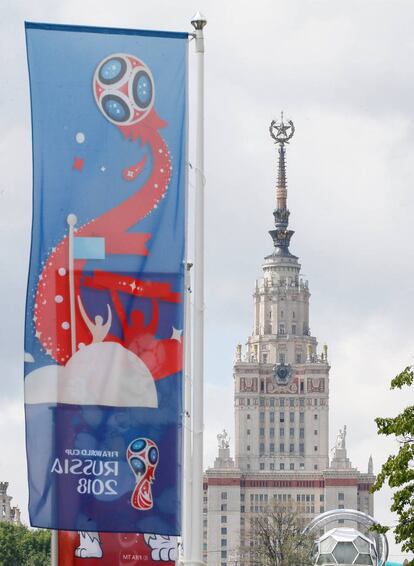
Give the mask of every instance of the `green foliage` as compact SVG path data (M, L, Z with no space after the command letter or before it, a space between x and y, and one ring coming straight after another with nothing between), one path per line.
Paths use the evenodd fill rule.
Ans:
M313 562L310 557L314 539L312 535L303 532L303 521L294 506L288 503L268 506L265 512L258 515L254 514L249 521L251 528L247 535L246 546L240 549L241 557L248 557L250 564L265 566L312 566Z
M50 542L51 536L49 531L45 530L30 530L25 526L4 522L0 522L0 566L50 566Z
M391 509L398 517L398 523L394 530L396 542L401 543L403 551L414 552L414 405L406 407L398 416L391 418L379 418L375 419L378 429L378 433L389 436L394 435L400 444L397 455L390 455L384 464L372 488L373 492L377 491L386 483L395 490L393 494ZM414 379L413 367L408 366L391 381L391 389L400 389L405 386L412 387ZM391 528L388 526L376 525L375 530L379 532L385 533ZM408 565L414 566L413 559Z

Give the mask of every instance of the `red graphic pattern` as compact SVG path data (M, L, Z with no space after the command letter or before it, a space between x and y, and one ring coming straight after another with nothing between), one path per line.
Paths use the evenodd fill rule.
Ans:
M153 165L151 174L145 184L130 197L113 209L90 221L76 231L76 236L89 237L105 236L106 254L127 254L148 255L147 243L152 235L144 233L129 233L128 230L149 214L165 195L171 176L171 162L168 148L158 131L165 124L152 109L142 122L126 126L118 126L126 140L136 141L139 137L142 143L147 143L152 156ZM36 335L47 353L60 364L65 364L71 356L68 257L68 237L65 237L52 251L46 261L39 279L35 301L34 318ZM144 326L138 311L131 313L131 321L128 325L117 300L117 314L123 317L124 345L139 355L143 354L148 367L158 377L164 377L180 370L182 366L181 343L176 340L155 340L158 311L155 307L154 322L149 328ZM90 333L83 320L77 303L75 304L77 343L89 344L91 340ZM82 272L85 266L86 260L75 260L75 272L74 276L75 296L80 294ZM156 296L159 283L153 283L152 292L150 283L146 283L146 291L158 299L178 301L179 297L171 293L169 298L161 288L161 296ZM119 291L118 284L114 283L118 276L110 274L115 279L106 281L114 286L112 291L114 299ZM138 176L144 166L145 159L133 168ZM120 341L118 337L108 336L107 339ZM149 349L155 350L150 356ZM93 285L93 280L87 284Z

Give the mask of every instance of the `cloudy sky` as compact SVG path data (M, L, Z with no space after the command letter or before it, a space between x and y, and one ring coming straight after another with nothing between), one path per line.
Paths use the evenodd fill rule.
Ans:
M254 3L243 0L118 1L114 3L95 0L36 0L3 0L0 40L3 73L0 102L2 133L0 141L1 315L1 341L0 480L11 482L9 490L27 520L27 493L24 445L22 372L24 308L31 221L31 160L30 115L23 21L31 21L188 31L192 14L199 9L207 16L206 49L206 464L212 464L216 448L216 434L225 426L233 437L232 394L232 364L236 343L244 343L252 327L252 292L255 278L260 275L263 257L273 248L267 231L272 227L277 155L268 134L268 123L282 111L295 122L296 133L288 151L289 207L291 211L292 250L300 259L311 290L311 329L321 344L328 343L331 366L331 403L330 424L331 446L340 427L347 423L349 455L354 465L366 471L369 454L373 454L375 471L395 447L391 440L377 437L374 417L395 414L409 399L408 393L389 392L389 382L396 372L414 361L412 227L414 175L414 75L411 68L414 57L414 6L411 0L260 0ZM390 521L388 492L376 496L376 519ZM194 71L194 53L190 46L190 71ZM393 545L394 558L401 552Z

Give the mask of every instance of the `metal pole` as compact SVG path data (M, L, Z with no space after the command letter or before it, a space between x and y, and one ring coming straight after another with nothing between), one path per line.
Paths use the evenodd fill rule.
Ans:
M192 264L187 262L186 267L186 291L185 316L186 320L185 325L185 361L184 384L184 411L183 415L184 437L184 472L182 518L183 516L182 549L181 564L185 565L190 563L191 553L192 527L192 464L192 428L191 424L192 404L191 361L191 280L190 271Z
M52 530L51 533L51 566L58 566L58 531L56 530Z
M204 46L203 29L208 21L197 11L191 22L195 30L195 44L197 63L197 97L196 142L195 185L195 252L194 259L195 267L194 290L194 340L193 383L193 450L192 473L192 526L191 555L190 566L203 566L203 440L204 418L204 383L203 376L204 354L204 183L205 179L204 174Z

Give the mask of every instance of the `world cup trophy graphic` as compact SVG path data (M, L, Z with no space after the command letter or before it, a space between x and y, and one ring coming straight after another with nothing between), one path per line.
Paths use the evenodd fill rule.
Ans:
M159 459L159 451L157 446L152 440L145 438L137 438L130 443L127 450L127 457L128 463L136 479L136 485L131 497L131 504L135 509L144 511L152 509L153 505L153 499L151 485L154 479L156 469Z

